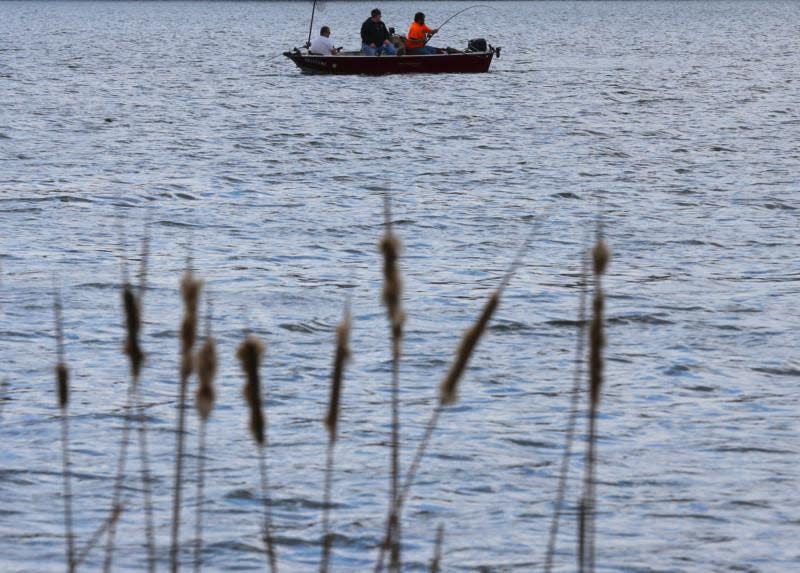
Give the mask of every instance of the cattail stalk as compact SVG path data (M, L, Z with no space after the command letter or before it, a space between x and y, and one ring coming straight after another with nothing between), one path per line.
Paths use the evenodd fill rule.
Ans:
M132 422L135 416L140 458L140 470L144 502L146 547L149 573L154 573L156 561L155 534L152 500L152 489L149 465L146 420L141 398L140 379L145 356L140 344L142 300L146 285L147 262L149 255L149 233L146 233L142 246L140 276L140 283L137 292L128 280L127 261L123 254L122 263L122 301L124 314L126 335L123 350L128 357L130 369L130 382L128 386L124 412L123 430L120 445L120 450L112 500L111 514L106 523L107 538L104 571L111 572L115 543L116 527L122 508L122 487L124 483ZM134 416L130 416L132 411L136 412Z
M103 536L118 520L125 507L124 503L112 510L112 512L89 538L85 545L77 554L75 560L75 566L76 568L82 564Z
M187 269L181 284L181 289L184 307L184 317L182 322L180 334L181 350L180 383L178 401L178 411L176 445L175 476L173 492L172 522L170 558L172 572L176 573L179 569L179 542L181 518L181 510L183 466L185 435L185 421L186 399L188 384L193 368L193 356L192 352L197 334L198 310L198 303L202 282L194 277L191 269Z
M402 489L399 493L394 514L390 515L387 521L387 529L375 569L376 573L382 571L386 547L391 543L391 536L392 520L399 522L402 516L402 508L406 499L415 480L418 469L429 445L431 437L437 426L440 415L446 406L454 403L457 399L458 384L461 379L478 344L499 304L502 293L509 278L508 274L502 284L489 298L476 322L466 330L458 347L454 361L440 385L439 399L425 428L424 434L416 450L411 464L406 474Z
M456 359L440 385L439 399L426 426L423 437L418 446L411 464L406 474L402 489L399 493L396 505L397 510L394 515L390 514L387 520L386 532L374 570L377 573L382 572L384 564L385 552L391 543L393 522L399 524L402 514L402 507L415 480L416 474L430 442L431 437L437 426L439 417L445 406L454 402L457 398L458 384L466 369L472 355L498 306L505 289L521 264L534 236L534 228L520 247L496 290L490 296L476 323L465 332L456 353Z
M243 393L250 412L250 422L249 427L258 448L262 498L264 506L263 527L263 536L266 546L266 552L271 573L277 573L277 558L272 535L271 503L269 493L266 459L266 420L262 411L261 385L259 371L259 367L264 351L264 345L255 335L249 335L239 347L237 355L246 380Z
M137 429L140 457L140 470L144 502L146 549L147 547L148 573L155 573L156 567L156 549L151 477L149 462L147 434L147 418L145 414L141 393L140 375L144 360L144 354L140 346L142 303L146 287L149 254L150 236L148 229L143 240L140 264L138 293L129 300L125 301L127 339L126 340L126 352L129 356L131 371L131 381L134 392L134 402L137 415ZM126 284L122 294L127 300L129 295L124 292L132 290Z
M202 553L203 549L202 528L202 520L204 499L205 464L207 423L217 395L213 384L217 369L217 360L215 342L210 333L210 328L207 328L206 340L197 354L196 361L197 374L199 382L195 399L196 407L200 420L198 444L198 458L197 503L195 529L194 572L199 573L202 568Z
M563 502L565 495L569 466L577 423L581 384L583 379L583 368L586 334L586 310L588 294L588 260L586 256L582 256L581 271L579 286L580 290L575 351L573 381L570 397L570 408L565 437L565 441L558 481L557 490L550 527L544 567L545 573L550 573L552 570Z
M430 567L430 573L440 573L441 569L443 540L444 536L444 525L440 524L437 529L437 533L433 556Z
M69 454L69 417L68 413L69 397L69 372L65 360L63 336L63 326L62 305L60 295L57 291L54 304L57 356L57 364L55 368L57 397L61 421L61 442L63 473L64 521L65 525L67 570L71 573L75 570L75 542L73 530L71 478L71 466Z
M326 462L323 507L322 524L323 535L320 573L327 573L332 549L332 535L330 531L329 518L332 493L332 481L334 462L334 449L337 438L337 431L342 387L344 376L345 367L350 357L349 338L351 327L351 320L349 308L346 308L344 317L337 327L336 332L336 344L331 383L331 391L328 412L325 419L325 424L328 434L328 442Z
M606 270L610 256L609 250L604 240L599 236L592 252L595 289L592 306L593 312L589 340L589 399L588 436L584 477L583 497L580 504L578 567L580 573L586 571L593 573L595 560L594 534L595 530L595 475L597 416L603 382L603 370L604 366L603 351L605 346L604 323L604 295L602 287L602 276Z
M401 247L400 239L392 232L389 194L384 199L385 232L380 244L380 249L383 255L383 270L384 282L382 296L382 302L386 308L390 327L392 350L391 399L391 437L389 518L390 528L387 542L391 550L390 567L391 571L398 571L401 567L401 541L400 524L397 518L397 509L399 494L400 421L399 394L399 375L405 314L402 307L402 283L398 263Z
M131 419L130 410L134 400L133 386L129 385L127 390L125 403L123 407L123 424L117 467L112 496L111 515L120 514L122 503L122 490L127 463L128 450L130 441ZM111 573L115 548L115 538L118 519L113 519L108 523L105 553L103 569L104 573Z

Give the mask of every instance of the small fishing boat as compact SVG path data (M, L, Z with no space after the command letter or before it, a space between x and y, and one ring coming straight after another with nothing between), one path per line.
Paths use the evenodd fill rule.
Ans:
M485 50L425 55L368 56L358 52L343 52L337 55L318 55L296 49L283 54L292 61L303 71L307 73L349 75L359 74L376 75L414 73L488 73L493 57L499 56L500 48L494 48L487 45Z
M316 7L319 0L314 0L309 28L308 39L303 49L295 48L282 54L297 65L303 73L318 74L355 75L359 74L370 75L417 73L487 73L494 57L500 58L501 47L492 47L483 38L470 40L465 51L446 48L435 54L415 55L405 55L405 37L394 35L394 29L390 28L391 39L398 51L398 55L367 55L360 52L342 52L340 47L337 55L323 55L314 53L309 51ZM485 5L473 5L461 10L443 22L438 29L440 29L455 17L468 10L476 8L489 8Z

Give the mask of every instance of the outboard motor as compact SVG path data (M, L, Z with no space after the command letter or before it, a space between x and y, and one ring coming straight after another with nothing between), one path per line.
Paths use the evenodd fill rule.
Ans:
M486 40L482 38L468 40L467 52L487 52L487 44Z

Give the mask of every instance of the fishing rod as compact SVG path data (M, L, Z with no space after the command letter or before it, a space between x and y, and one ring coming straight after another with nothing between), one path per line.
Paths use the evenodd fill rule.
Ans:
M494 8L491 6L478 4L480 5L472 5L465 8L457 12L448 18L440 25L436 29L436 33L441 30L441 28L454 18L467 11L476 8ZM432 38L432 34L426 38L424 43L427 44Z
M305 47L310 47L311 43L311 37L313 29L313 25L316 7L319 1L321 11L323 9L325 0L314 0L312 6L312 11L310 23L309 28L308 39Z
M450 21L459 15L471 9L478 8L492 8L492 6L486 5L482 5L473 5L463 9L454 14L443 22L442 24L438 26L437 30L439 30Z

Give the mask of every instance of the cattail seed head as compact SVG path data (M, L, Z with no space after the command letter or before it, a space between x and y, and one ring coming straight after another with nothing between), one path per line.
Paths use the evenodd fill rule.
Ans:
M606 243L603 239L598 239L592 251L594 274L599 276L600 275L605 274L610 257L610 251Z
M465 331L457 351L456 357L447 374L440 385L440 405L444 406L454 403L457 399L457 385L467 366L472 354L499 304L500 298L500 291L495 291L490 297L477 321L470 328Z
M343 382L345 366L350 357L349 338L352 322L348 311L343 319L336 328L336 346L333 369L331 387L331 392L328 412L325 421L325 425L329 433L329 438L332 443L336 438L340 403L341 391Z
M55 370L56 374L57 390L59 407L64 410L67 406L69 401L69 372L65 363L59 362L56 366Z
M260 445L265 445L265 421L262 411L262 403L259 370L259 365L265 349L263 344L255 335L249 335L239 347L237 353L238 358L246 379L243 394L250 410L250 429L256 442Z
M217 371L217 360L215 342L212 337L207 337L203 345L197 353L195 366L199 382L196 394L196 406L199 415L203 421L207 420L213 408L216 397L216 393L213 382Z
M393 339L396 341L402 338L403 325L405 321L405 315L402 309L402 281L397 264L401 247L400 241L391 231L387 231L379 244L384 257L384 265L383 269L384 281L382 300L387 309Z
M144 359L144 354L139 343L139 335L141 327L141 319L140 298L135 294L131 285L127 283L123 287L123 304L125 317L126 331L126 339L124 351L129 357L132 375L134 379L138 379Z
M181 327L181 353L182 357L181 374L183 378L187 378L191 374L192 368L191 351L193 347L197 336L198 312L198 303L202 282L194 277L193 273L188 269L183 278L181 284L181 290L184 306L184 316Z
M603 329L604 313L604 295L601 289L598 287L593 300L593 315L590 332L590 401L593 406L599 403L601 389L603 381L603 349L605 345L605 338Z

